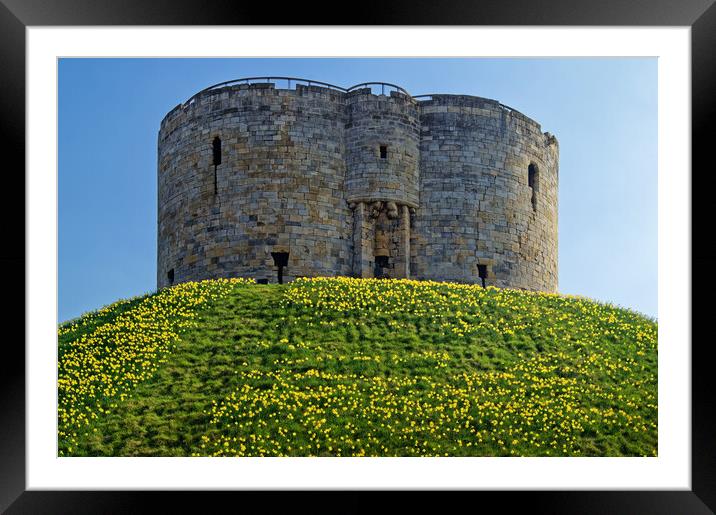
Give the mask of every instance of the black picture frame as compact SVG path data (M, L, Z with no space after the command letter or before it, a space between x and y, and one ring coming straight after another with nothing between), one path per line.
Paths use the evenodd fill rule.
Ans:
M264 501L267 492L95 492L25 491L25 388L24 327L18 322L25 317L25 283L19 270L25 270L25 224L18 219L25 213L24 181L25 157L25 29L29 26L54 25L344 25L430 25L691 26L692 53L692 251L691 273L673 270L692 284L692 342L682 342L692 349L692 489L688 491L598 491L452 492L449 500L457 506L498 501L501 512L519 507L531 512L592 514L597 513L713 513L716 507L716 429L713 424L715 380L709 353L711 343L705 323L709 292L716 283L716 243L709 230L714 181L713 165L707 164L716 135L716 7L713 0L652 0L646 3L627 0L552 0L547 2L494 0L484 2L403 0L376 4L346 4L347 14L341 14L342 5L318 0L309 4L296 2L275 8L262 3L196 0L0 0L0 145L4 164L3 185L12 206L4 205L7 218L3 225L5 250L0 257L8 302L5 311L6 338L0 360L0 447L0 511L11 513L114 513L156 511L150 503L161 502L161 512L195 510L203 512L218 499L234 503L235 509ZM291 502L294 510L301 506L342 506L341 511L362 511L371 506L371 493L353 491L335 505L321 492L269 493L273 513L278 503ZM402 495L403 511L424 504L424 492ZM20 333L11 338L7 330L14 327Z

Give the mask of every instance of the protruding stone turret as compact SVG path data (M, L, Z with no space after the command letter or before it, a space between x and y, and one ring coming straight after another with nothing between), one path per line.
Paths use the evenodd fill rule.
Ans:
M387 201L417 207L419 200L419 180L418 171L419 149L419 115L417 102L407 95L394 92L389 96L372 94L369 88L349 92L347 97L346 154L346 197L349 202Z

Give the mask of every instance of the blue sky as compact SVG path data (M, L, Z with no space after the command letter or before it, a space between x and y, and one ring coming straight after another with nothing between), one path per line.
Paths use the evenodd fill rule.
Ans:
M306 77L346 87L366 81L383 81L398 84L414 95L433 93L470 94L499 100L541 123L542 129L556 135L560 143L559 224L559 292L593 297L657 317L657 60L653 58L590 58L480 59L63 59L59 60L58 318L61 322L118 300L156 289L157 133L161 119L172 108L208 85L239 77L272 75Z

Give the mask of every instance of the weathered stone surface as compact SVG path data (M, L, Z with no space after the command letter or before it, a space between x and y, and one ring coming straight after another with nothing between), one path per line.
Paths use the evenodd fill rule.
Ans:
M555 136L542 132L538 123L492 100L461 95L435 95L421 102L402 94L374 95L367 89L346 93L317 86L277 89L270 82L209 90L171 111L162 122L159 135L158 287L168 286L170 275L177 282L215 277L242 276L276 282L276 269L270 252L289 252L284 281L303 276L334 275L401 277L480 283L478 265L487 267L487 285L551 291L557 290L557 216L558 148ZM221 161L214 167L213 139L221 139ZM529 166L534 166L530 187Z
M454 95L433 95L432 99L421 103L420 188L420 204L414 218L411 273L417 279L438 279L465 282L479 282L478 265L487 265L487 283L498 286L553 291L557 290L557 213L558 149L555 137L541 132L539 124L495 101L474 97ZM528 186L528 170L531 163L538 171L533 189Z

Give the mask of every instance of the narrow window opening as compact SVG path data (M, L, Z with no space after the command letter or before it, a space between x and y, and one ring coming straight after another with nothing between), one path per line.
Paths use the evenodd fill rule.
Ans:
M268 284L268 279L264 278L260 279L256 280L257 284Z
M273 256L274 263L278 268L278 283L283 285L283 269L288 263L289 252L271 252L272 258Z
M536 211L537 207L537 203L536 192L538 188L538 172L537 168L534 164L530 164L528 168L528 185L530 188L532 208Z
M170 285L173 285L174 281L174 270L173 268L169 270L167 274L167 278L169 282Z
M478 264L477 266L478 270L478 275L481 280L482 286L484 288L486 287L487 269L487 265L482 265Z
M383 159L387 159L387 146L383 145L381 145L380 148L380 158Z
M216 195L218 190L217 177L217 166L221 164L221 141L218 136L214 138L212 145L213 149L214 180L214 195Z
M219 137L215 137L213 141L213 166L217 166L221 164L221 140Z

